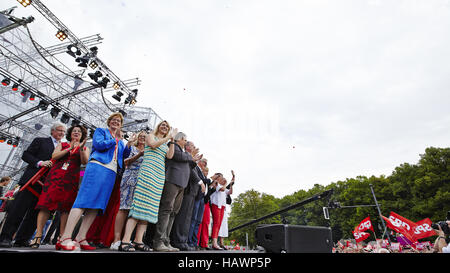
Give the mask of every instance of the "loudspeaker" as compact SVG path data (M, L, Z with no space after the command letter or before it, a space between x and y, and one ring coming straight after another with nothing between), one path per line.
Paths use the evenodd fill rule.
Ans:
M262 247L268 252L275 253L332 253L332 244L333 246L331 228L323 227L304 226L290 225L274 224L272 225L259 225L256 230L255 233L257 244Z

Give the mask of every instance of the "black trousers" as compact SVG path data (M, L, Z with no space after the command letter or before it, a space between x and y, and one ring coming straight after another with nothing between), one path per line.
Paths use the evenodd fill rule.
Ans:
M184 245L186 247L187 245L189 232L195 199L195 196L190 194L185 194L179 211L175 218L171 232L170 237L171 242L175 247Z
M17 242L27 242L32 236L36 229L37 217L39 210L35 210L35 207L38 201L38 197L31 193L29 190L26 189L16 194L15 199L9 211L3 227L2 231L0 235L0 241L9 240L7 241L12 241L14 233L16 233L15 240ZM41 192L42 188L40 185L33 185L32 187L39 193Z

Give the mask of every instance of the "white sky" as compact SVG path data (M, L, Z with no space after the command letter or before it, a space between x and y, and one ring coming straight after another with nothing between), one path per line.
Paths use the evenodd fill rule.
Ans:
M193 140L208 160L211 173L222 172L229 178L231 168L236 171L235 195L253 189L280 197L302 190L309 190L315 183L325 185L361 175L390 175L394 168L405 162L415 164L427 146L447 147L450 134L450 91L450 40L448 34L450 23L450 0L399 1L364 0L271 0L198 0L194 1L178 0L125 1L111 0L45 0L44 4L79 38L99 33L105 40L99 46L99 57L123 80L140 77L138 106L150 107ZM24 8L20 6L14 14L19 17L35 16L36 20L29 27L38 42L45 46L57 44L56 30L31 7ZM0 2L0 10L19 5L17 1L9 0ZM0 144L0 152L5 150L5 144Z

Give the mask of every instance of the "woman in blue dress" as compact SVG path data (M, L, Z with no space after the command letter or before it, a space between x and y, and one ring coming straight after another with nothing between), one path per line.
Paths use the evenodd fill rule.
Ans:
M121 113L114 113L108 118L107 123L108 128L97 128L93 137L92 152L89 159L77 197L69 214L66 228L60 242L56 246L57 249L68 250L74 250L79 247L83 250L92 250L96 248L90 246L86 240L86 234L98 214L103 214L108 204L109 199L114 186L116 176L118 169L123 168L122 164L123 158L127 158L131 150L130 145L136 141L132 139L125 145L121 140L121 128L123 124L123 117ZM78 234L73 242L71 236L75 227L84 212L84 216Z

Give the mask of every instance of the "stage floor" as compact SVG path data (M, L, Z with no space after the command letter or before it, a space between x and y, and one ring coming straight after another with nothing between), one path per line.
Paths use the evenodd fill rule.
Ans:
M116 250L112 250L108 248L102 248L90 251L77 250L75 251L68 251L56 250L54 245L42 245L37 249L33 249L29 247L20 247L4 248L0 248L0 253L40 253L38 254L47 253L81 253L85 254L90 253L112 253L110 254L117 253L139 253L141 254L146 253L150 254L155 253L180 254L186 254L197 253L210 254L208 253L215 254L228 254L226 253L233 254L246 254L246 253L250 254L261 253L260 251L248 250L209 250L189 251L167 252L158 252L154 251L150 252L142 252L138 251L134 252L121 252Z

